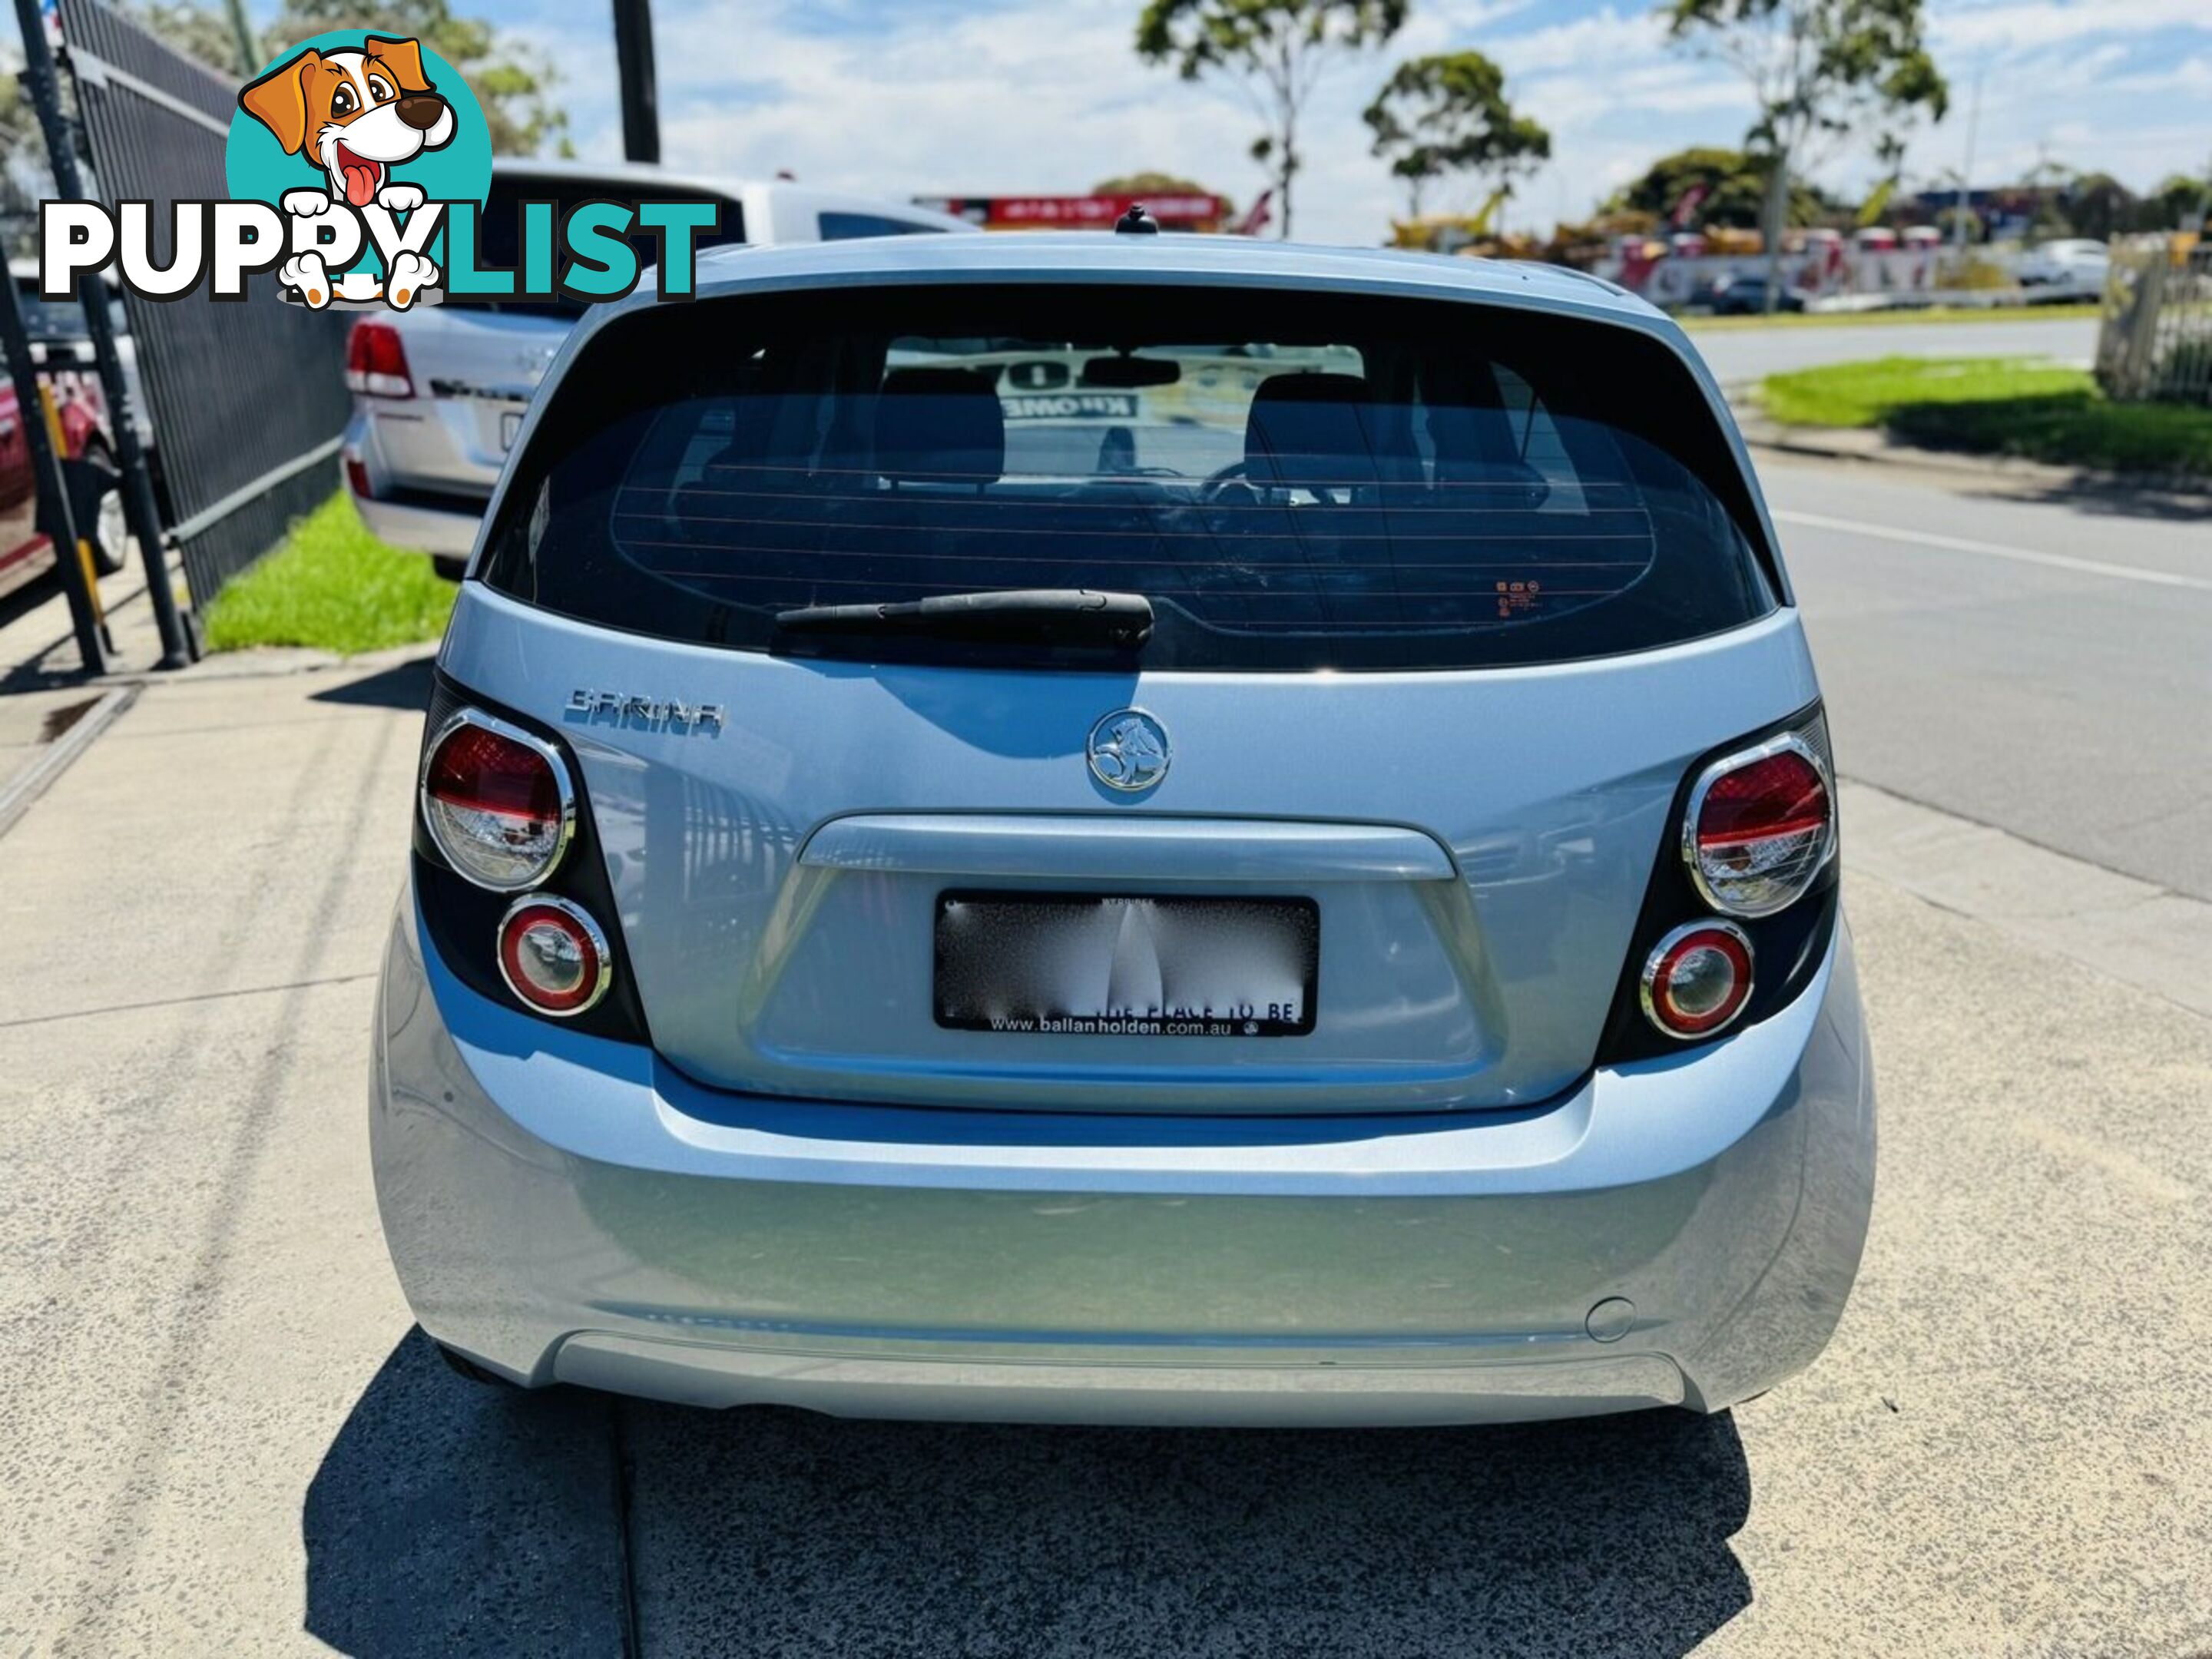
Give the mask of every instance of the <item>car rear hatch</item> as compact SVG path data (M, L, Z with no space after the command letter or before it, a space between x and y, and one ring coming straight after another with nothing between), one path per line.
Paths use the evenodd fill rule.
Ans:
M878 295L857 327L847 306L791 295L617 319L581 356L619 352L626 374L565 378L508 487L483 582L466 586L441 665L453 685L556 738L576 763L626 973L654 1046L704 1083L805 1097L1091 1111L1337 1112L1517 1105L1553 1096L1591 1064L1691 762L1815 695L1801 636L1754 550L1756 509L1702 392L1664 344L1620 329L1429 303L1082 289L915 289ZM1065 618L1059 599L945 622L819 612L947 593L1142 595L1154 623L1140 644ZM1089 362L1090 390L1131 398L1111 428L1028 431L1036 362ZM637 373L713 318L728 362ZM1598 362L1639 368L1640 406L1624 412L1588 391Z

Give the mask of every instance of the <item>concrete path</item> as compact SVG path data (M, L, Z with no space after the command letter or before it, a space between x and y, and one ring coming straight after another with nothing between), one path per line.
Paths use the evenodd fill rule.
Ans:
M2008 841L1958 852L1972 825L1882 794L1845 799L1848 886L1881 1065L1885 1141L1875 1232L1861 1286L1832 1350L1810 1374L1721 1419L1667 1415L1513 1431L1335 1435L1152 1433L844 1424L780 1412L713 1415L565 1393L513 1401L452 1378L410 1330L383 1255L367 1174L362 1097L373 972L403 860L426 674L421 665L155 684L0 842L0 926L15 961L0 1020L0 1650L11 1654L1163 1655L2188 1654L2212 1649L2212 1019L2176 1005L2171 963L2084 951L2079 933L2008 919L2007 859L2050 858L2021 879L2131 904L2076 861ZM1839 730L1872 719L1838 696Z

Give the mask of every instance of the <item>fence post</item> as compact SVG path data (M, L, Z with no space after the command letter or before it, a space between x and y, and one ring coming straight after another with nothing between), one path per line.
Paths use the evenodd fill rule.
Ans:
M16 287L12 280L0 284L0 352L4 352L16 398L16 415L32 460L37 497L39 528L52 542L82 665L87 675L102 675L112 667L92 578L80 553L70 493L46 413L29 338L21 317Z
M122 371L105 283L96 275L79 281L79 295L94 350L122 476L125 513L133 538L138 542L163 653L158 665L167 670L187 666L194 656L171 586L159 511ZM82 200L85 195L72 132L62 109L58 79L39 0L15 0L27 63L22 79L39 117L59 198Z

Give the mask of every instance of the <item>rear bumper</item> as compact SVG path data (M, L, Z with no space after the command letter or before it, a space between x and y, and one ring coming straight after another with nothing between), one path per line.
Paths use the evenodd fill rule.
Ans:
M1718 1410L1802 1369L1826 1343L1855 1277L1870 1204L1874 1145L1872 1091L1847 935L1841 930L1807 994L1773 1018L1692 1057L1601 1073L1542 1109L1478 1115L1206 1119L899 1109L763 1099L700 1089L647 1053L516 1015L463 988L428 950L410 896L396 918L380 999L370 1110L376 1180L386 1237L410 1303L432 1337L520 1382L572 1382L696 1404L777 1402L850 1415L1103 1422L1437 1424L1565 1416L1661 1405Z
M489 495L488 483L480 499L471 491L413 488L389 454L379 432L379 419L430 420L428 415L375 416L357 405L345 431L342 453L344 463L358 462L365 471L374 493L367 495L353 491L354 502L366 526L380 538L396 546L422 550L445 562L465 562L472 550Z

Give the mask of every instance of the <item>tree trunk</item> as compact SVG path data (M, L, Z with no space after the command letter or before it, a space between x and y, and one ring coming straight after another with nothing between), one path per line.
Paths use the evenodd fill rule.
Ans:
M1778 309L1781 287L1782 241L1786 224L1789 199L1790 167L1788 153L1778 151L1771 159L1762 216L1765 257L1765 281L1762 308L1769 315Z

